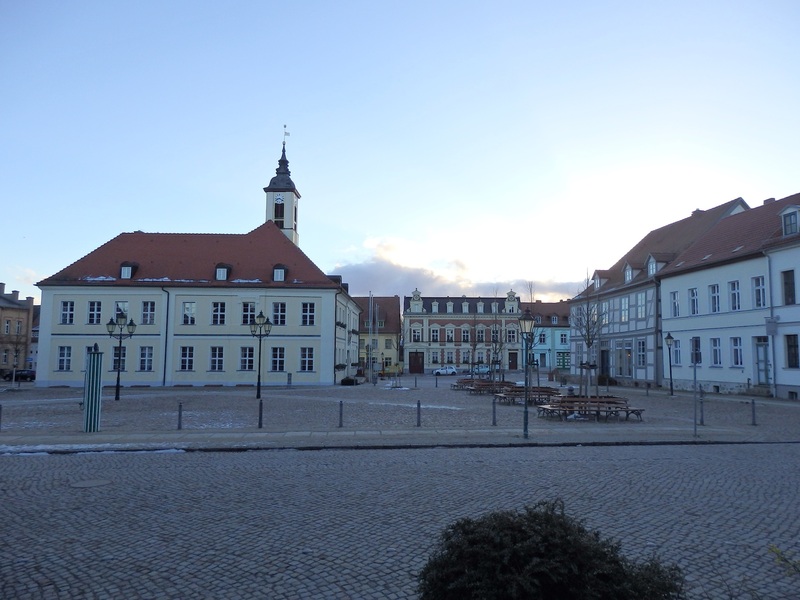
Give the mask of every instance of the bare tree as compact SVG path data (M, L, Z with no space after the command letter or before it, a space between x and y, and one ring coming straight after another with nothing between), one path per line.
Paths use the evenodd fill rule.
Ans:
M582 340L586 356L579 356L581 371L579 383L580 395L584 390L584 370L586 373L585 393L588 397L591 383L592 370L596 369L596 360L594 347L601 333L603 318L597 292L593 293L594 285L587 275L584 290L578 294L577 299L571 309L572 325ZM597 395L597 382L594 389Z

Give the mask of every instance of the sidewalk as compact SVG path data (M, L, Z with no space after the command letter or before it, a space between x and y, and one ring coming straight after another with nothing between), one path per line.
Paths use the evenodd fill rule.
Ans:
M630 403L644 409L644 421L570 422L538 418L535 407L529 408L529 437L523 437L524 407L492 405L492 398L450 389L448 377L406 377L408 387L391 388L388 381L351 387L301 388L264 388L262 395L264 428L257 429L258 401L252 388L124 388L119 402L113 401L113 390L105 389L100 432L83 433L82 390L26 387L0 393L0 453L128 451L234 451L263 449L378 448L454 446L488 447L521 446L742 443L771 443L800 442L800 403L750 397L706 396L701 403L685 392L672 397L666 392L613 387L610 393L629 398Z

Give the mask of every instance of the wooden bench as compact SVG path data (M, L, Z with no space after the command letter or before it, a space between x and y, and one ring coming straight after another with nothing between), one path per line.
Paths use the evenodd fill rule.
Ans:
M495 393L494 397L500 404L516 404L517 399L521 398L524 402L525 392L524 388L520 388L516 386L512 388L509 388L502 392Z

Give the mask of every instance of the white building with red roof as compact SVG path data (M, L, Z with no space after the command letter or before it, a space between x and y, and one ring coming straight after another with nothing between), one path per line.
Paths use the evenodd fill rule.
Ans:
M665 352L663 368L665 385L669 385L669 372L671 363L673 388L692 390L695 380L705 391L770 395L797 400L800 390L800 306L797 302L796 270L800 264L800 233L797 228L800 212L800 193L780 200L769 199L762 205L721 220L680 255L660 273L663 335L669 335L672 346L671 355Z
M265 191L267 221L246 234L123 233L36 285L42 290L37 386L83 386L87 351L97 344L104 353L104 385L113 384L119 364L124 386L221 385L256 385L259 342L251 333L250 323L261 312L273 325L262 345L262 376L264 385L332 385L341 374L335 367L358 355L358 338L347 333L358 329L360 309L339 277L325 275L297 245L297 202L300 196L290 178L284 147L276 174ZM106 323L120 314L137 325L133 336L120 346L107 332Z

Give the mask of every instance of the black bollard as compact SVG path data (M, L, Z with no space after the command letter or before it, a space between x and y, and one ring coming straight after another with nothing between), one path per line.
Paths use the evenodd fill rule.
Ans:
M260 430L263 426L263 400L259 398L259 406L258 423L258 427Z
M755 399L752 399L751 402L752 421L751 425L756 426L757 425L756 420L756 416Z
M339 422L338 427L341 428L343 427L343 402L344 401L340 400L339 405Z
M419 400L417 402L417 425L415 426L420 427L421 425L421 404Z
M496 397L493 397L492 402L492 426L496 426Z
M182 414L183 410L182 403L179 403L178 410L178 422L177 429L180 430L182 429Z

